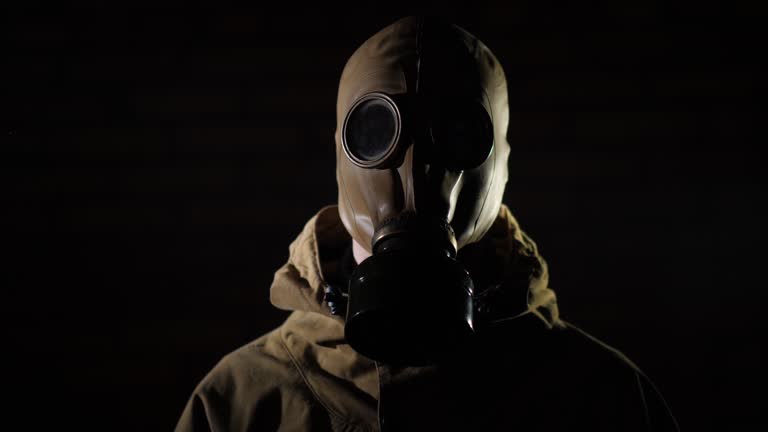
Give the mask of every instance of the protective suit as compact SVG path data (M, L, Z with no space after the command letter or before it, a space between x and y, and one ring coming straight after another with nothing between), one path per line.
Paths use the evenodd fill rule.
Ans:
M506 135L508 116L506 81L498 61L481 42L459 28L408 17L389 26L364 43L349 60L342 75L338 97L336 145L339 205L326 207L313 217L290 247L289 262L276 272L270 298L276 307L293 312L282 326L224 357L196 388L177 425L177 431L314 430L322 431L507 430L675 431L678 427L657 390L627 357L560 319L554 292L549 288L547 266L536 247L501 201L507 178L508 145ZM353 244L367 252L363 259L355 258Z

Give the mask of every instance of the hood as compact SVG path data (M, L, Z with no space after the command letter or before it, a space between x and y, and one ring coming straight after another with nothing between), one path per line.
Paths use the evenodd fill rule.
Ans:
M482 282L477 285L477 297L481 307L493 311L489 316L496 320L508 319L532 313L539 317L548 327L561 326L555 293L548 285L549 279L547 264L539 253L535 243L523 232L508 207L502 204L496 219L487 233L481 240L461 250L457 259L463 262L474 279ZM333 315L324 300L324 294L327 283L339 271L344 253L352 241L341 220L337 205L323 208L307 222L302 232L290 246L288 262L276 272L270 291L270 299L273 305L281 310L315 312L343 322L343 317Z

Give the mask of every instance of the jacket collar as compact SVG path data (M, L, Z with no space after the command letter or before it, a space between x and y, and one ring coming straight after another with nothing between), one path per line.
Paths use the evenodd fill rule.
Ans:
M270 300L278 309L315 312L341 320L342 318L332 315L328 306L324 301L326 283L339 268L344 250L349 246L351 239L340 219L337 205L323 208L307 222L301 233L290 246L288 262L276 272L270 291ZM561 325L554 291L548 287L549 277L547 264L539 253L536 245L522 230L507 206L502 205L495 221L488 233L467 254L468 260L472 260L472 254L481 257L495 256L501 281L516 279L524 274L523 289L518 306L513 305L508 317L532 313L538 316L550 327Z

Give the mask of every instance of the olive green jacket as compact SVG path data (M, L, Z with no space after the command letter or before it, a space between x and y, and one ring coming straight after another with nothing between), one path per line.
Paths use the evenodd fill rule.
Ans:
M225 356L196 387L177 424L176 431L363 431L396 430L560 430L623 431L676 430L676 425L654 388L636 367L622 355L560 319L553 290L549 289L547 266L532 242L521 230L506 206L502 207L495 224L481 242L462 249L459 257L477 281L489 288L480 294L503 306L504 314L488 318L487 330L478 333L476 347L437 367L399 367L377 363L356 353L344 340L344 319L331 314L323 298L327 283L339 269L342 252L352 241L340 221L337 208L330 205L313 217L290 247L289 261L277 271L271 289L271 302L278 308L294 311L280 327Z

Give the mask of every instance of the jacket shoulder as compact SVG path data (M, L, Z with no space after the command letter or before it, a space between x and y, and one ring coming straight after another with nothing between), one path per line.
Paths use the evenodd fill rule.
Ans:
M593 426L591 430L656 431L678 431L677 424L661 394L639 367L622 352L566 321L556 327L548 328L537 317L528 316L497 328L488 336L495 344L483 356L497 366L489 369L493 375L485 378L500 394L504 388L519 388L521 392L506 392L506 399L524 408L525 416L530 417L525 426L545 424L555 431L564 424ZM501 369L510 379L498 379L502 374L492 371ZM557 416L551 416L552 410L558 412ZM516 374L509 371L525 371Z
M565 350L577 364L591 366L571 376L582 376L576 380L579 385L590 385L594 386L600 399L608 406L612 403L617 403L618 412L623 412L625 417L638 417L636 425L646 425L644 430L672 432L680 431L678 424L661 393L651 379L624 353L574 325L566 322L563 329L554 331L560 334L554 337L564 339ZM602 388L610 391L601 392Z
M284 424L283 412L307 413L314 403L312 397L282 344L279 328L224 356L201 381L196 387L185 408L176 427L176 431L219 430L275 430Z

